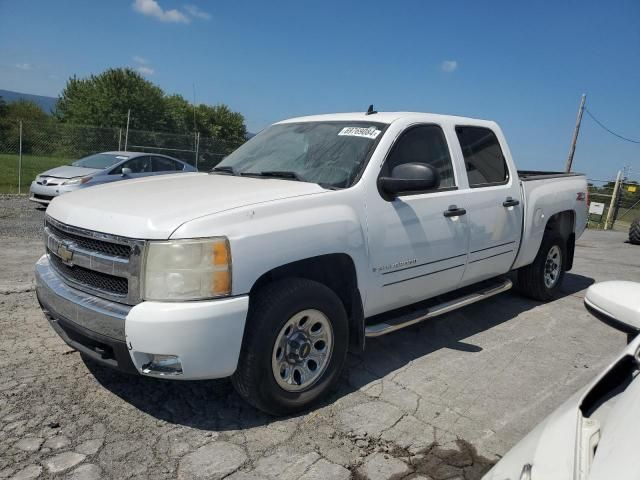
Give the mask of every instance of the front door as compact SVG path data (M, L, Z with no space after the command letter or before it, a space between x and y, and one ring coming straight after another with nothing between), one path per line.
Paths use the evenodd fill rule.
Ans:
M457 126L455 129L462 152L469 185L468 195L469 253L468 263L463 276L462 285L467 285L503 274L509 271L517 254L521 233L523 208L519 183L510 172L499 141L495 133L489 128L473 126Z
M381 170L381 176L389 176L395 166L405 163L416 162L429 164L438 172L440 180L439 187L431 191L401 195L391 200L387 200L373 188L367 198L368 226L368 238L370 254L370 265L377 284L376 294L366 298L366 314L371 315L417 302L454 289L460 282L467 260L468 228L467 217L462 213L456 215L444 214L453 206L465 208L463 192L458 190L450 152L445 136L440 126L432 124L424 125L413 125L403 132L394 145Z

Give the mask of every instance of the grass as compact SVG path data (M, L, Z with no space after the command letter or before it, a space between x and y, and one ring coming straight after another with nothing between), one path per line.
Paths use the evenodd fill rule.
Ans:
M21 189L21 193L28 193L29 187L31 183L37 175L49 169L69 163L69 159L64 157L57 157L30 155L23 155L22 160ZM18 170L19 156L15 154L0 154L0 193L18 193Z

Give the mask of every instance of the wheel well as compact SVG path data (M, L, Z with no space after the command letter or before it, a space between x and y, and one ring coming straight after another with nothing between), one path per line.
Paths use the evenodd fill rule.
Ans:
M341 300L349 317L350 327L350 348L361 351L364 347L364 316L362 302L357 283L357 277L354 262L349 255L341 253L334 253L300 260L274 268L260 276L250 290L250 299L254 292L271 282L286 278L298 277L316 281L325 285L334 291Z
M556 213L549 218L545 227L545 235L552 233L557 233L565 240L565 250L567 254L565 260L564 270L567 271L572 270L575 248L575 212L571 210Z

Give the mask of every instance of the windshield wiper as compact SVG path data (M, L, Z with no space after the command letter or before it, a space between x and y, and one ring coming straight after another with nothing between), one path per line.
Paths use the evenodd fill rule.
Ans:
M210 173L216 173L218 172L230 174L235 176L239 176L239 172L232 166L217 166L213 168L212 169Z
M270 170L272 171L250 172L244 172L240 175L247 176L252 176L271 177L276 178L291 179L299 181L306 182L306 179L296 172L292 171L288 171Z

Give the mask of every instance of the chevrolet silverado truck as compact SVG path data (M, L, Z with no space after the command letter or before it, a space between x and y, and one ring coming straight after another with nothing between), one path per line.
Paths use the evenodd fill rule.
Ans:
M270 126L228 156L209 173L187 173L132 180L79 191L54 199L47 209L44 228L46 253L36 264L37 297L54 331L84 356L124 372L167 379L190 380L230 377L238 393L255 407L275 415L287 414L309 407L337 383L347 352L363 350L367 337L377 337L471 304L516 286L524 294L545 302L557 297L564 273L572 267L575 242L585 228L587 217L587 182L581 174L517 170L501 128L494 122L461 117L416 113L379 113L371 110L366 113L335 114L289 119Z

